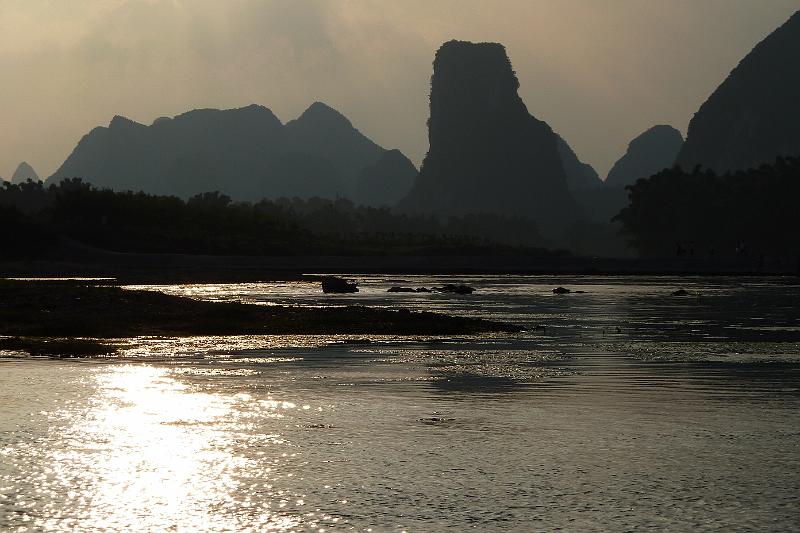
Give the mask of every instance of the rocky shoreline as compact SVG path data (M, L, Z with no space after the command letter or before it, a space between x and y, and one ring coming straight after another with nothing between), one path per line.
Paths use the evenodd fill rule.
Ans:
M154 336L308 334L438 335L454 335L521 331L518 326L472 318L458 317L428 312L411 312L407 310L385 310L359 306L316 308L293 306L267 306L237 303L206 302L149 291L129 290L108 284L68 281L0 281L0 337L0 350L19 350L47 355L60 350L71 356L102 353L103 348L76 339L106 339Z

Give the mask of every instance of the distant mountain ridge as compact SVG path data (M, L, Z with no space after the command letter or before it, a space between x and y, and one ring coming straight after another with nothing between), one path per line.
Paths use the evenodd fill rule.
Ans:
M366 205L393 206L408 193L417 174L417 170L411 161L399 150L387 150L382 154L376 163L363 168L359 173L353 200L357 203Z
M648 178L666 168L672 167L684 141L680 132L672 126L666 125L657 125L650 128L633 139L629 144L626 152L614 165L609 172L605 181L607 186L616 187L623 187L631 185L641 178Z
M18 184L23 183L29 180L34 181L39 181L40 178L33 168L28 163L23 161L18 166L13 174L11 179L11 183Z
M603 181L599 176L595 169L589 164L582 162L574 151L560 135L556 134L558 151L564 170L569 189L574 192L589 189L595 189L603 186Z
M451 41L442 45L435 56L430 96L429 149L412 190L399 206L404 211L456 215L470 213L491 213L523 217L534 221L547 233L557 232L579 217L579 209L570 194L556 135L548 125L530 115L518 93L519 83L502 44Z
M800 61L800 10L784 24L758 44L737 66L701 107L690 122L686 141L675 162L688 171L698 164L720 173L757 167L765 163L773 163L777 156L800 156Z
M240 200L258 201L262 198L291 197L355 198L361 171L378 163L387 151L367 138L336 110L320 102L315 102L299 117L284 125L268 108L258 105L226 110L198 109L169 118L163 116L147 126L116 115L107 127L97 127L84 136L69 157L49 179L81 177L96 186L186 197L202 192L218 190ZM404 166L392 170L395 183L388 184L389 188L409 190L416 173L416 168ZM370 206L374 199L362 193L359 198Z
M287 151L294 153L310 153L330 160L337 169L352 180L347 187L353 187L358 174L365 166L376 164L386 150L376 144L358 131L346 117L330 107L319 102L315 102L296 119L286 123L285 128L287 136Z

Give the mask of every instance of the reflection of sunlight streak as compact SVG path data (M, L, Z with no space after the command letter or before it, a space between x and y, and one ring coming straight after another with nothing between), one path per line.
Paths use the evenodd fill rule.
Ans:
M242 335L175 337L140 337L124 339L114 339L110 342L119 348L116 358L135 359L146 357L173 359L183 357L196 357L201 356L208 359L225 359L235 362L243 357L251 358L254 356L262 358L250 362L263 363L276 363L300 361L302 357L278 357L253 353L257 351L302 348L316 348L353 339L352 335L333 335L277 334L275 335ZM388 342L402 340L409 340L409 336L371 335L363 335L358 337L378 342ZM428 336L413 337L418 340L431 339Z
M128 365L115 368L98 376L101 394L94 400L95 405L76 430L73 449L52 452L57 475L63 480L69 497L83 511L75 518L94 529L132 529L136 530L171 529L184 530L223 529L240 530L244 524L259 523L259 529L282 529L297 526L297 520L272 515L268 509L252 504L248 495L238 493L239 478L248 468L248 460L235 452L235 426L238 416L234 404L249 398L197 393L169 377L167 369ZM47 529L62 529L70 523L55 518L42 525Z

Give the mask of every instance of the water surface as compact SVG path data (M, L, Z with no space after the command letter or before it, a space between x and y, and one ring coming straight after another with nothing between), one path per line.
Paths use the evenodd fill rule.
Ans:
M800 487L800 287L793 278L413 277L357 277L363 291L353 295L324 295L311 283L226 284L146 287L202 299L292 305L367 305L432 310L516 322L529 328L522 334L440 338L259 336L132 339L115 359L75 361L4 359L0 365L0 530L295 530L299 531L542 530L797 530ZM472 295L385 293L389 285L429 286L465 281L479 289ZM556 296L550 290L559 284L584 293ZM690 297L671 297L676 288L686 288Z

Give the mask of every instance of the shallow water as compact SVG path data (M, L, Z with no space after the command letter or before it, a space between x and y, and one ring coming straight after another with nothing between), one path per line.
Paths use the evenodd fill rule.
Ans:
M529 329L523 334L435 339L278 336L174 339L137 339L126 344L119 357L93 361L1 360L0 369L0 530L328 530L419 531L463 529L490 530L795 530L800 527L800 287L795 279L539 277L358 277L362 291L353 295L322 295L314 283L288 283L172 286L146 288L205 299L304 305L359 304L443 311L520 323ZM389 285L429 286L464 280L479 289L472 295L385 293ZM549 291L558 284L586 293L557 296ZM689 290L690 297L671 297L677 287Z

